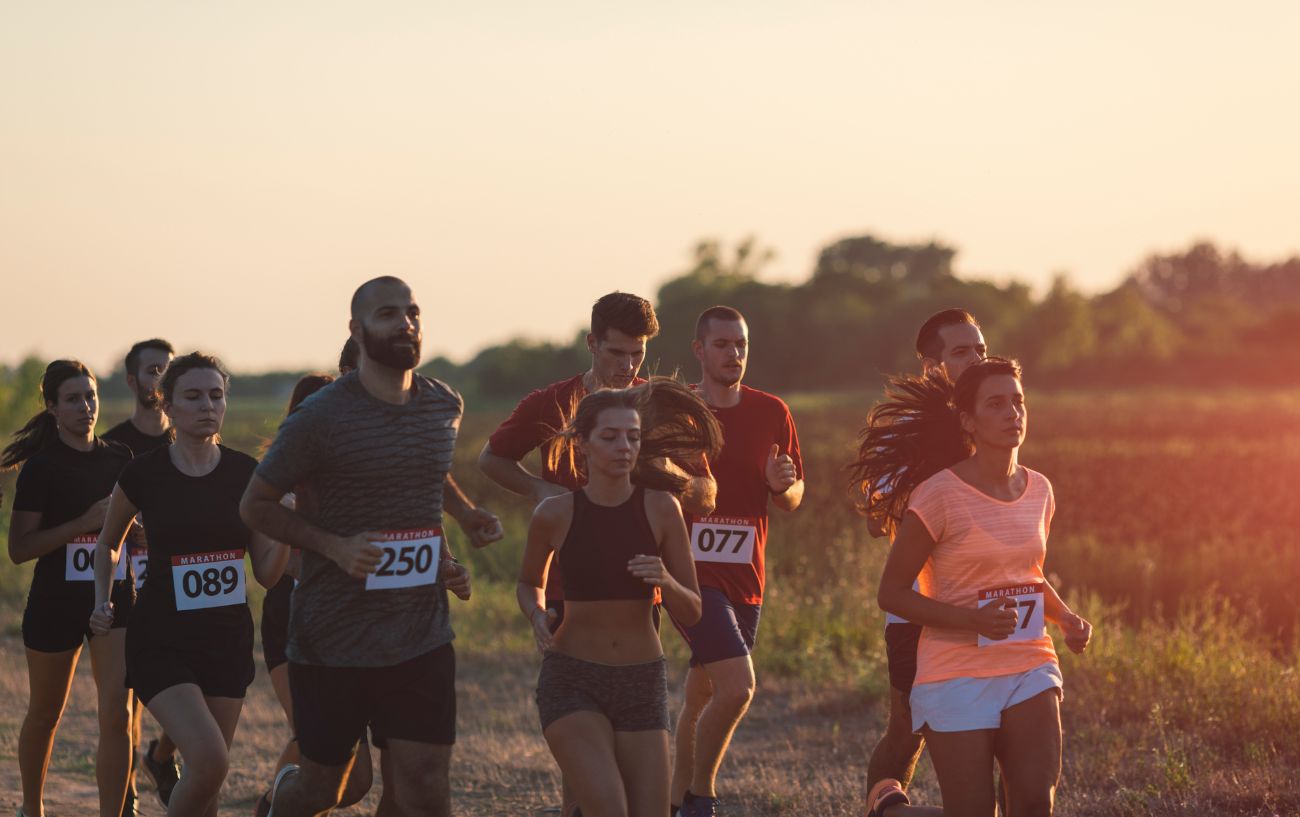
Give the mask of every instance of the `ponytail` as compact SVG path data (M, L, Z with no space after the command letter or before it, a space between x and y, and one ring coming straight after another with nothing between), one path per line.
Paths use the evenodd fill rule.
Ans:
M83 363L74 359L59 359L48 364L41 379L40 388L45 409L31 417L24 426L14 433L11 442L4 448L0 464L0 471L16 468L37 452L58 438L58 423L48 409L57 403L59 387L66 381L75 377L85 376L94 381L94 375Z

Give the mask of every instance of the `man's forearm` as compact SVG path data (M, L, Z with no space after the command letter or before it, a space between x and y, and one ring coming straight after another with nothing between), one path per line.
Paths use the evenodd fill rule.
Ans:
M445 478L443 490L443 506L445 511L459 522L463 519L464 515L476 507L467 497L449 472Z
M779 507L787 511L792 511L798 508L801 503L804 492L805 482L801 479L791 485L784 491L780 493L771 495L773 502Z
M248 526L274 540L290 546L327 555L332 535L312 525L296 512L286 507L277 500L273 500L245 497L240 506L241 517Z
M479 457L479 466L483 473L499 485L513 493L532 499L536 499L538 492L538 483L544 480L525 469L518 461L493 454L486 445Z

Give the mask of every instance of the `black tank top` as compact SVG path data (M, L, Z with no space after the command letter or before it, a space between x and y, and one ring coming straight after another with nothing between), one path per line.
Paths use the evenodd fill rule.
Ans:
M588 499L584 490L575 491L572 523L558 555L565 599L575 601L595 601L651 598L655 587L628 573L628 561L638 555L659 555L658 545L645 512L644 488L636 487L624 503L612 507L595 504Z

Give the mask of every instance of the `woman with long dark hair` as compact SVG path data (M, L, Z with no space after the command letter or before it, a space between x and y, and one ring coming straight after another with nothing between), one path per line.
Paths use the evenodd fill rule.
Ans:
M111 594L117 614L94 636L86 625L95 601L93 561L95 540L103 522L113 486L132 455L126 447L94 436L99 406L96 380L87 366L75 360L55 360L48 365L40 382L44 408L15 433L0 462L4 470L20 466L9 533L9 556L16 564L36 560L22 628L29 677L30 699L18 739L18 757L24 797L19 815L43 815L42 795L55 735L68 697L82 645L88 641L98 698L99 734L96 763L100 817L120 817L127 789L131 751L124 657L125 627L135 594L129 571L121 570L104 584L106 597Z
M1092 625L1071 611L1044 575L1043 566L1055 502L1048 478L1018 463L1018 451L1025 438L1028 418L1018 363L992 356L967 368L953 387L940 378L893 378L885 402L871 412L854 469L856 483L864 493L886 484L885 499L872 508L894 539L877 596L881 608L923 625L911 702L913 728L928 741L947 816L991 817L995 810L994 761L1000 765L1010 814L1051 814L1061 762L1060 704L1063 682L1047 622L1058 624L1071 651L1083 653L1091 637ZM907 813L907 800L896 780L879 781L867 798L871 814L898 817Z
M596 391L583 398L549 457L585 469L586 487L540 502L531 522L517 590L518 600L544 656L536 696L544 735L584 816L660 817L668 813L670 780L666 667L651 612L657 588L674 619L693 625L702 610L685 523L675 494L685 489L688 477L664 466L664 458L692 461L719 451L721 438L716 419L700 399L675 380L658 378L629 389ZM546 575L553 560L561 566L566 602L565 617L553 635L545 598Z
M254 575L264 587L273 587L283 573L289 549L248 529L239 517L239 502L257 463L252 457L219 444L229 378L219 360L206 354L192 353L172 360L161 380L162 402L175 432L174 443L133 460L117 479L96 548L96 608L89 620L93 631L104 632L116 611L108 592L109 578L132 517L141 512L149 537L149 571L126 634L127 682L176 744L186 764L169 800L168 816L207 817L217 814L217 797L229 767L229 752L247 688L254 678L252 622L246 599L245 553L251 556Z

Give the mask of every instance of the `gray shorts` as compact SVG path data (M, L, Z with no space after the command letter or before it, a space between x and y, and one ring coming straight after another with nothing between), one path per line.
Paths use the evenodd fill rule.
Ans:
M564 716L579 711L597 712L609 720L614 731L670 730L667 692L666 661L663 657L648 663L616 666L589 662L552 651L545 654L539 676L536 697L542 729Z

